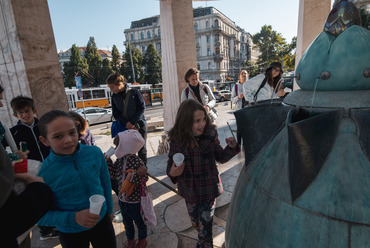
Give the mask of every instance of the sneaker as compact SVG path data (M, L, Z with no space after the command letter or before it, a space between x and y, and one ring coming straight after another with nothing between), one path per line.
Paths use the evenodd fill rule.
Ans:
M42 241L47 240L53 238L58 238L59 236L59 235L58 231L54 230L52 230L52 231L46 234L41 234L40 232L40 240Z

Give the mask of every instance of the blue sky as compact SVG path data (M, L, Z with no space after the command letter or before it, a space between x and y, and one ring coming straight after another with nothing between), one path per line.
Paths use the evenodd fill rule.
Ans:
M74 43L78 46L86 46L90 36L94 37L98 48L111 50L112 45L116 45L120 52L124 51L123 41L125 40L123 30L130 27L131 21L138 20L160 14L160 0L107 0L103 1L99 0L48 0L51 18L58 52L61 50L69 49ZM297 35L298 16L299 0L265 0L261 1L249 0L217 0L215 1L199 1L193 2L193 8L200 7L213 6L227 16L239 26L253 35L259 31L264 24L271 25L274 30L281 34L289 43L293 36Z

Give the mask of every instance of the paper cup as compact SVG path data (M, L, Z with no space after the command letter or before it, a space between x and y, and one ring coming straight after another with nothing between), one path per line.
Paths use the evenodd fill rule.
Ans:
M105 197L101 195L93 195L89 198L90 204L90 213L96 214L99 215L102 205L105 200Z
M111 146L105 154L106 156L110 157L115 153L115 149Z
M180 166L183 162L184 160L184 155L181 153L177 153L173 155L173 160L176 166Z

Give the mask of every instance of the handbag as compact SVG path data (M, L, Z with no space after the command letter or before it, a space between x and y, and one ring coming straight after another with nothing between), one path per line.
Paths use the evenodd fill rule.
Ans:
M156 228L157 221L155 212L154 211L152 196L150 192L148 192L148 191L144 177L143 177L140 189L141 199L141 205L140 209L141 213L144 223L148 226L153 230Z

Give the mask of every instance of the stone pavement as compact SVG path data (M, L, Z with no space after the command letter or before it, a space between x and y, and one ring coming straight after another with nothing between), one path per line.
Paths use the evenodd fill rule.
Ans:
M148 133L147 141L148 159L148 172L157 179L149 178L148 185L149 190L152 194L154 207L157 217L157 226L156 230L148 230L148 243L147 247L156 248L196 247L197 239L197 232L191 225L190 219L187 213L184 199L163 185L164 184L176 189L167 176L165 172L167 160L167 154L157 155L157 150L163 134L163 128L158 128L154 131ZM216 199L216 209L214 219L213 229L214 247L223 247L225 239L225 230L229 203L240 171L244 162L244 155L240 153L227 163L219 165L218 169L221 174L224 189L224 193ZM228 121L233 130L236 129L235 119L230 106L230 102L218 103L217 109L219 116L216 122L218 129L219 139L223 147L226 146L225 138L231 136L231 132L227 124ZM105 124L98 127L91 126L91 130L95 137L97 144L103 152L107 151L112 144L112 140L110 134L106 135L110 128L110 124ZM31 241L32 247L48 248L53 247L61 247L58 239L51 239L44 241L40 241L38 227L33 227ZM114 225L117 241L117 247L123 247L123 243L126 241L125 230L122 223L114 223ZM116 195L112 192L114 199L114 211L119 210ZM151 121L159 122L162 117L154 117Z

